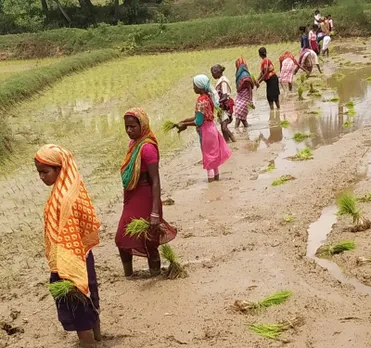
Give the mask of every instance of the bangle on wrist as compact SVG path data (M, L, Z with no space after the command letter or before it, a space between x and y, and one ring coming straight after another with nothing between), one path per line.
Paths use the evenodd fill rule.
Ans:
M157 213L151 213L150 216L155 218L159 218L161 216Z

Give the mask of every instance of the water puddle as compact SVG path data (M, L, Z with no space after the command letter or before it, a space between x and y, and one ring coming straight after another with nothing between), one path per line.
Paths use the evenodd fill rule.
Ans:
M334 262L327 259L317 258L315 254L319 247L326 243L327 235L332 231L332 226L336 223L337 219L336 213L337 209L336 204L331 206L327 207L322 211L320 218L309 226L308 233L308 239L307 252L306 256L312 259L323 268L328 270L331 275L343 284L348 284L353 286L358 292L371 295L371 287L365 285L354 278L346 277L340 267Z

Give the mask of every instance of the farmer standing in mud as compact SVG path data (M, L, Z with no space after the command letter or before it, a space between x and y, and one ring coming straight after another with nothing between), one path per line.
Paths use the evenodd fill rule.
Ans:
M159 168L159 153L157 140L150 127L148 116L142 108L132 108L125 113L124 118L126 131L130 139L128 150L121 168L121 177L124 190L124 204L116 235L115 241L118 248L126 277L133 276L133 255L144 257L148 259L149 270L152 277L161 274L161 261L158 249L160 244L164 244L175 238L177 231L164 220L162 212L161 191ZM126 234L126 228L132 220L141 218L149 222L150 226L149 232L140 236Z
M99 313L99 303L98 290L92 250L99 242L98 232L101 224L97 218L91 201L78 171L74 158L68 150L56 145L45 145L35 154L35 164L41 180L48 186L54 186L44 209L45 228L44 235L47 260L51 271L50 282L51 293L55 294L52 288L72 283L74 287L69 291L67 295L59 296L54 295L56 303L59 320L66 331L76 331L82 348L91 348L96 347L95 342L101 340Z

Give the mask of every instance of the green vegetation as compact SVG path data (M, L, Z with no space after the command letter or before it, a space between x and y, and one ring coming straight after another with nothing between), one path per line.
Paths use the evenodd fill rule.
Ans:
M343 123L343 127L345 128L349 128L353 126L353 121L349 119L347 120Z
M299 85L298 91L298 95L299 101L305 100L304 99L303 97L304 89L302 85L300 87Z
M147 230L148 232L150 226L149 222L142 218L138 219L134 219L127 225L126 229L125 234L129 236L138 238L142 236L144 233L144 236L147 240Z
M290 122L288 120L284 120L280 122L280 126L283 128L288 128L290 126Z
M294 179L296 178L291 175L284 175L282 176L278 179L272 182L272 186L278 186L283 184L287 182L287 181L296 180Z
M297 152L298 153L294 156L288 158L294 161L301 161L313 159L313 154L311 149L307 147L305 147L305 148Z
M371 82L371 77L369 77L365 80L368 82Z
M162 127L164 133L168 133L170 130L174 129L177 125L177 124L173 122L168 120L169 121L165 121Z
M77 300L82 302L86 302L87 298L79 291L71 281L67 280L61 280L52 283L48 285L48 288L51 294L55 300L62 300L64 299L70 302L73 300Z
M293 139L296 141L294 142L299 142L297 143L304 141L306 139L311 137L313 135L310 133L306 133L296 132L295 134L294 132Z
M349 109L353 109L355 106L355 105L354 101L351 100L347 102L347 104L346 102L344 106Z
M356 246L354 241L344 241L336 244L330 245L321 246L316 252L316 256L331 256L337 254L344 253L342 252L347 251L354 250Z
M266 169L266 172L271 172L275 170L276 169L274 161L271 161L268 165Z
M270 296L269 296L258 302L242 301L236 301L234 305L236 309L242 312L247 313L259 313L263 310L267 308L272 306L279 305L287 301L290 296L292 295L292 291L279 291Z
M178 258L172 248L167 244L165 244L160 247L161 256L170 263L170 264L166 273L166 275L168 279L172 279L183 278L187 276L187 273L183 266L179 262Z
M366 218L362 215L362 211L358 208L357 203L357 197L352 193L346 192L339 196L337 200L338 211L337 215L345 215L353 217L353 222L354 226L352 230L355 232L360 231L368 230L371 226L371 222Z
M296 217L292 215L287 215L283 217L283 221L287 223L295 222L296 221Z

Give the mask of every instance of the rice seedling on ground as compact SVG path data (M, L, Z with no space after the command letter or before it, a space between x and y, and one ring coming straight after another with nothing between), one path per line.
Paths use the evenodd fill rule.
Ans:
M298 153L294 156L289 157L290 160L297 161L301 161L313 159L313 154L311 149L307 147L305 147L305 148L297 152Z
M338 211L338 215L347 215L353 217L353 226L351 230L354 232L368 230L371 226L370 220L363 216L361 209L357 205L357 197L352 193L346 192L339 196L337 201Z
M134 219L127 225L126 229L125 234L131 237L133 237L140 238L144 233L145 238L148 239L147 234L148 231L150 226L149 222L142 218L138 219Z
M254 314L258 313L267 308L275 305L279 305L287 301L290 296L292 295L292 291L279 291L265 298L261 301L257 302L245 301L235 301L234 306L237 310L246 313L250 312Z
M343 123L343 127L345 128L349 128L353 126L353 121L351 120L347 120Z
M302 85L300 87L299 85L298 92L298 97L299 101L305 100L304 99L303 97L304 89Z
M366 194L362 197L357 198L357 201L360 202L364 203L371 202L371 193L367 194Z
M301 83L304 83L307 78L307 74L305 73L301 73L300 75L300 79Z
M296 217L292 215L287 215L283 217L283 221L287 223L290 223L296 221Z
M312 134L310 133L306 133L296 132L295 134L294 132L293 139L297 142L301 142L308 138L312 136Z
M280 122L280 126L283 128L288 128L290 126L290 122L288 120L284 120Z
M298 316L288 320L284 320L278 323L272 324L267 324L259 323L249 324L248 327L250 330L265 338L276 340L279 340L280 335L284 332L290 329L296 329L304 324L304 319Z
M345 107L349 109L354 108L355 106L355 104L353 100L349 100L346 104L345 102Z
M347 110L345 114L350 117L352 117L356 115L356 112L354 108L351 108Z
M316 90L313 85L313 83L310 83L310 88L308 93L310 94L314 94L319 93L319 90Z
M314 115L320 115L321 112L319 111L306 111L305 114Z
M177 124L173 122L168 120L169 121L165 121L162 127L164 133L168 133L171 130L177 127Z
M275 170L276 169L274 161L271 161L268 165L266 169L266 172L271 172Z
M296 178L291 175L284 175L282 176L278 179L272 182L272 186L278 186L283 184L287 182L287 181L296 180L294 179Z
M331 256L337 254L344 253L342 252L347 251L354 250L356 246L354 241L344 241L336 244L328 245L321 246L316 252L316 256Z
M369 77L365 80L368 82L371 82L371 77Z
M329 99L324 99L323 102L328 102L335 103L339 102L340 99L338 97L334 97Z
M172 279L183 278L187 276L187 273L183 266L180 263L175 253L171 247L167 244L165 244L160 247L161 256L170 263L170 264L166 273L166 275L168 279Z

